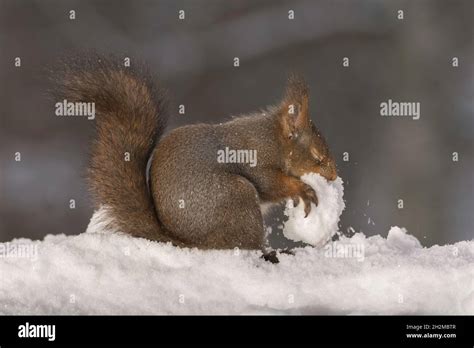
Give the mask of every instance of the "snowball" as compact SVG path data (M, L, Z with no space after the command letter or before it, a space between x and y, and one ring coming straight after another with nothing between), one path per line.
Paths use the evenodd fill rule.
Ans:
M304 204L301 200L297 207L294 207L293 200L288 200L285 209L285 214L289 220L285 222L283 232L286 238L295 241L301 241L316 246L321 246L328 242L331 238L338 230L339 218L346 205L343 200L343 180L339 177L334 181L328 181L317 173L310 173L302 176L301 180L309 185L315 190L318 197L318 207L311 203L311 212L305 219Z

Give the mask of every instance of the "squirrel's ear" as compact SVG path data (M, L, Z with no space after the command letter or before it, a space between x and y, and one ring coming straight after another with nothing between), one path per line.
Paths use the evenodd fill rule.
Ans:
M286 93L281 106L280 113L282 120L283 127L289 138L297 136L299 132L310 126L309 105L309 95L308 88L303 79L295 75L290 75L286 89Z

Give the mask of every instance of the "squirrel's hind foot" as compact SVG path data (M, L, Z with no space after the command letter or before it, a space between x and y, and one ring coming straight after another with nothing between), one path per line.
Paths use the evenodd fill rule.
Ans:
M264 253L261 257L262 258L266 261L275 264L279 263L279 258L278 260L277 254L275 250L271 250L273 251L265 252Z

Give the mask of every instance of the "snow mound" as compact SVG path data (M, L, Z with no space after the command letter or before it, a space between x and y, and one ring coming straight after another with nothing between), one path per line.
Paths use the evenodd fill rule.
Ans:
M465 241L450 245L423 248L403 229L393 227L386 238L376 236L368 238L361 233L329 243L320 249L309 247L296 249L295 255L280 254L280 264L272 264L261 259L258 251L206 251L176 248L168 244L159 243L118 234L86 233L77 236L49 235L42 242L22 239L0 244L0 314L283 314L474 314L474 241Z
M319 174L313 173L302 175L301 180L311 186L315 191L318 197L318 207L311 203L312 209L308 216L305 218L304 205L301 201L295 208L292 200L288 200L286 204L285 213L289 220L284 223L283 233L286 238L295 241L301 241L316 246L321 246L327 243L338 230L338 225L340 216L345 207L343 199L343 180L339 177L334 181L329 182Z

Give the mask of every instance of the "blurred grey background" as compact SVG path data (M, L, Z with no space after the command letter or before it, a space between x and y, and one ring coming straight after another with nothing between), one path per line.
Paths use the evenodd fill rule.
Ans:
M229 116L252 111L277 101L282 94L287 73L295 69L304 74L311 88L311 111L313 120L325 135L337 160L340 174L345 182L346 209L342 216L341 231L352 227L369 235L378 234L385 236L392 225L404 226L426 246L473 238L473 89L473 0L431 1L330 0L324 1L298 0L258 0L142 1L0 0L0 169L0 242L22 237L41 239L47 234L78 234L84 231L93 211L83 178L93 123L85 118L59 118L54 115L54 103L45 96L48 85L42 71L62 56L83 50L92 50L145 61L172 95L172 128L188 123L225 121ZM421 102L421 120L380 117L379 104L387 100ZM178 104L186 104L186 115L178 115ZM343 56L350 58L350 67L342 67ZM14 57L21 57L21 68L14 67ZM233 57L240 57L240 67L233 68ZM459 57L459 68L452 67L452 57ZM178 10L185 10L185 20L178 20ZM452 162L452 152L459 152L459 162ZM76 209L69 209L69 199L76 199ZM404 199L404 209L397 209L397 199ZM76 11L76 20L69 20L69 10ZM404 10L404 20L397 19L397 10ZM342 161L343 152L349 152L350 162ZM21 152L21 163L14 160L15 152ZM295 20L288 20L289 10L294 10Z

